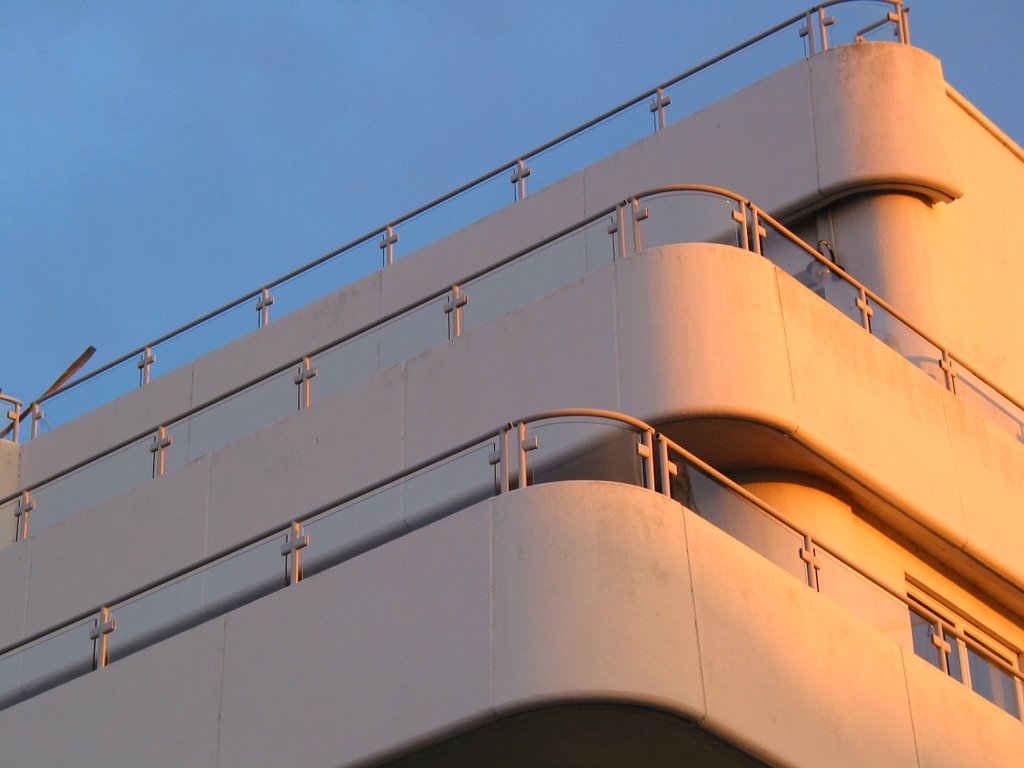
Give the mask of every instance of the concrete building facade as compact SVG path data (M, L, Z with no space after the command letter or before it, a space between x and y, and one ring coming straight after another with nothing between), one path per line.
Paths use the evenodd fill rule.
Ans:
M4 766L345 766L398 765L1013 766L1024 749L1021 653L1024 648L1024 407L1024 325L1014 322L1024 267L1013 233L1024 198L1024 152L944 81L938 60L908 43L906 11L896 2L883 27L900 40L827 46L826 12L804 19L810 55L686 118L665 121L667 87L652 97L653 134L529 195L529 162L514 165L517 202L399 259L401 226L385 228L380 243L386 266L268 323L266 290L259 330L165 372L158 344L127 364L146 384L28 440L31 425L73 398L74 387L38 404L18 440L0 440L0 742Z

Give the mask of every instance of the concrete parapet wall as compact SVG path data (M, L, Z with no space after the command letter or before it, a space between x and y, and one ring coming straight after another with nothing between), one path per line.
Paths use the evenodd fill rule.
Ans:
M913 535L965 580L1017 608L1024 577L1017 553L1024 538L1024 523L1005 502L1024 493L1022 447L895 352L760 257L727 246L689 245L660 248L619 262L242 439L0 552L0 568L11 570L10 580L0 584L14 606L22 606L26 582L31 602L6 622L6 632L34 631L115 596L439 454L511 419L556 408L589 407L617 410L656 423L721 418L773 430L783 441L757 454L755 468L806 471L810 459L832 482L857 494L887 525ZM716 458L727 468L735 461L728 442L718 441ZM85 564L78 553L110 552ZM31 547L32 571L22 553Z
M763 761L788 766L932 766L969 764L983 751L990 764L1011 764L1024 744L1024 727L1000 711L676 503L641 489L598 482L569 482L535 487L483 502L305 581L7 710L0 719L5 765L95 766L117 764L232 766L285 763L306 766L374 764L516 712L547 706L617 702L670 714L728 739ZM53 738L52 722L63 722L60 738Z

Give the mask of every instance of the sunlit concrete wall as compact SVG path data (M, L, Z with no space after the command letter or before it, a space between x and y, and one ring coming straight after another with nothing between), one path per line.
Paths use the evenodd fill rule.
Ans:
M11 765L174 763L200 766L285 762L297 743L313 764L377 759L523 708L559 701L615 699L671 711L773 763L807 765L953 765L1010 763L1021 747L1021 725L671 502L629 488L576 485L514 493L407 536L319 576L0 713L0 740ZM555 407L606 407L664 425L724 421L777 436L744 471L804 472L836 491L816 508L823 535L853 557L877 549L879 578L896 590L912 561L883 525L943 565L946 585L1024 613L1023 523L1014 506L1024 493L1021 444L767 261L725 245L665 246L629 257L328 398L0 551L0 644L10 643L427 458L508 420ZM633 193L663 184L694 182L726 186L829 235L845 267L1011 389L1024 383L1014 289L1023 276L1006 227L1024 200L1020 158L945 88L937 61L914 48L867 44L834 50L798 64L394 265L25 445L4 458L11 493L372 323ZM722 459L744 452L740 443L718 447ZM797 516L813 521L812 504L802 497ZM52 740L53 722L68 730Z
M0 717L5 766L181 765L221 767L263 764L326 766L375 763L511 714L554 704L617 702L655 709L689 721L775 765L898 766L1010 765L1024 745L1024 729L1015 721L677 504L645 490L596 482L540 485L483 503L294 586L24 703Z
M727 416L737 422L768 426L800 452L832 470L830 480L849 495L869 487L858 503L906 535L929 531L937 544L920 537L917 545L943 559L946 576L938 580L933 568L916 573L952 597L966 580L1019 610L1021 575L1018 553L1024 529L1010 502L1024 490L1019 446L901 357L761 258L726 246L688 245L662 248L621 262L239 441L0 552L1 644L39 631L375 481L401 471L512 418L552 408L587 406L615 409L657 422ZM839 554L869 562L876 578L898 591L916 561L870 526L857 538L846 536L841 515L821 512L829 506L808 504L780 506L808 510L813 527ZM760 467L778 472L807 468L788 451L764 451Z
M0 552L0 568L12 572L0 586L22 619L7 615L8 640L45 627L371 483L440 454L511 419L554 408L589 407L613 409L656 423L717 418L771 428L804 456L814 457L834 483L857 491L876 514L1012 605L1024 580L1018 552L1024 540L1024 524L1011 501L1024 493L1024 461L1019 444L906 360L762 258L728 246L684 245L660 248L624 260L225 447ZM788 450L765 451L760 466L769 469L805 469ZM974 560L987 564L975 574Z
M795 64L515 204L241 340L200 359L22 447L21 485L30 484L138 432L149 430L311 350L384 317L633 194L666 184L698 183L722 186L743 194L769 212L788 218L824 210L821 227L805 233L813 242L816 234L835 242L842 262L910 316L1012 391L1024 389L1023 365L1008 351L1024 345L1013 294L1004 289L1024 278L1010 231L1013 213L1024 201L1024 163L947 94L937 59L909 46L867 43L839 48Z
M12 441L4 440L0 442L0 495L6 495L14 492L19 489L20 467L20 446Z

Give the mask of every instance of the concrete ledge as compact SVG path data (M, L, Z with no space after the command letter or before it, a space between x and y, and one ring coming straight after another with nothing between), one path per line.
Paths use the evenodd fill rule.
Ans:
M896 644L678 504L644 489L602 482L575 481L536 486L483 502L228 614L6 710L0 716L6 765L91 766L180 763L202 768L288 763L300 743L304 765L412 765L435 749L460 766L507 741L531 717L531 749L558 753L564 732L550 725L621 728L628 720L643 732L670 733L675 741L648 744L653 764L685 743L715 766L752 766L758 761L796 766L918 766L918 756L946 751L952 764L978 750L977 735L984 733L990 764L1011 764L1024 728L982 698L903 653ZM54 739L51 722L79 724ZM720 743L721 738L747 751L756 760ZM928 741L941 731L941 750ZM957 729L944 725L955 714Z

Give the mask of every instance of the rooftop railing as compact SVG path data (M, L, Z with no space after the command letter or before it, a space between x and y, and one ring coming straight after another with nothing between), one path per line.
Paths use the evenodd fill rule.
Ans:
M657 246L689 242L720 243L738 247L767 258L941 384L1021 440L1024 435L1024 405L995 385L855 279L748 200L728 190L702 185L675 185L646 192L609 207L450 286L327 345L303 353L268 374L241 384L230 392L152 427L0 500L0 525L11 524L9 536L20 541L91 507L323 400L355 384L578 280L620 258Z
M1024 680L1015 660L1003 658L969 632L906 595L888 588L815 540L812 533L788 522L785 516L644 422L616 412L591 409L549 411L500 426L431 459L294 518L156 581L120 596L0 650L0 708L7 707L119 660L197 625L269 595L488 498L545 483L579 480L609 481L639 487L672 498L737 538L813 589L843 605L857 617L957 679L1019 719L1024 708Z
M8 423L3 429L3 433L10 434L10 438L14 443L19 441L22 406L21 401L13 397L5 395L0 391L0 407L5 408L4 417Z
M29 437L34 437L44 425L60 425L270 322L278 314L291 312L457 230L579 170L762 77L770 65L781 66L825 50L839 42L856 42L871 37L888 37L909 45L908 7L900 0L832 0L815 6L654 87L526 153L311 262L112 361L30 404L19 418L33 417ZM13 430L4 430L0 437L11 436Z

